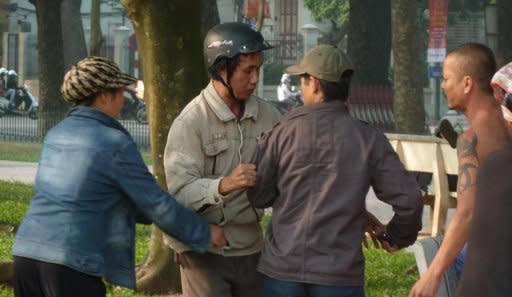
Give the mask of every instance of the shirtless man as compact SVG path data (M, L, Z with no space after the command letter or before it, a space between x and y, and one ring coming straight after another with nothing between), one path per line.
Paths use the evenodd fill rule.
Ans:
M468 239L469 227L472 219L475 202L476 184L477 173L481 162L492 152L503 147L509 139L498 102L493 98L493 91L490 84L492 77L496 71L496 63L492 51L487 47L481 44L469 43L457 47L448 54L444 62L442 88L447 102L448 108L464 112L470 123L470 128L459 137L457 144L457 151L459 163L459 178L457 190L457 207L446 233L441 246L428 270L414 286L408 297L434 297L437 293L444 273L454 261Z

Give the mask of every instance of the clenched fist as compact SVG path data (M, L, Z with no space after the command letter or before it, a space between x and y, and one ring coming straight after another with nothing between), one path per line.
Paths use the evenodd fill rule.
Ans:
M240 164L221 180L219 184L219 194L225 195L233 191L247 188L256 185L256 164Z

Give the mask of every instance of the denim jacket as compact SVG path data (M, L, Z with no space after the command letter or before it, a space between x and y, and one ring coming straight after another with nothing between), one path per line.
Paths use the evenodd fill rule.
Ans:
M17 233L12 251L13 255L64 265L86 274L105 278L111 283L135 289L134 255L136 212L152 221L165 232L185 242L195 250L202 252L208 248L210 236L208 223L176 202L172 196L160 188L144 163L132 138L118 121L92 108L82 107L71 111L67 118L48 132L43 144L36 178L35 193L28 211Z

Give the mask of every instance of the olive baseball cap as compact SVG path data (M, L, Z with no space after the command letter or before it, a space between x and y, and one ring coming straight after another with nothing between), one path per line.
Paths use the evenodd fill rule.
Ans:
M350 61L342 51L336 47L331 45L321 44L310 49L306 54L300 64L290 66L285 69L285 72L292 75L308 74L317 78L320 79L331 82L339 82L343 75L352 75L353 71ZM349 71L348 74L344 72Z

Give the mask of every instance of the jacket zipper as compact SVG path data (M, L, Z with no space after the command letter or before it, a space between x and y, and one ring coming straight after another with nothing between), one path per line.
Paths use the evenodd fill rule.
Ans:
M240 120L237 120L237 127L239 132L240 138L240 144L238 152L239 156L239 165L242 164L242 151L244 143L244 139L242 129ZM251 205L251 207L257 219L257 221L260 221L261 219L257 212L255 208Z
M238 150L239 160L239 165L242 164L242 150L244 143L244 139L242 130L241 123L238 119L237 122L237 127L239 132L240 138L240 145Z

